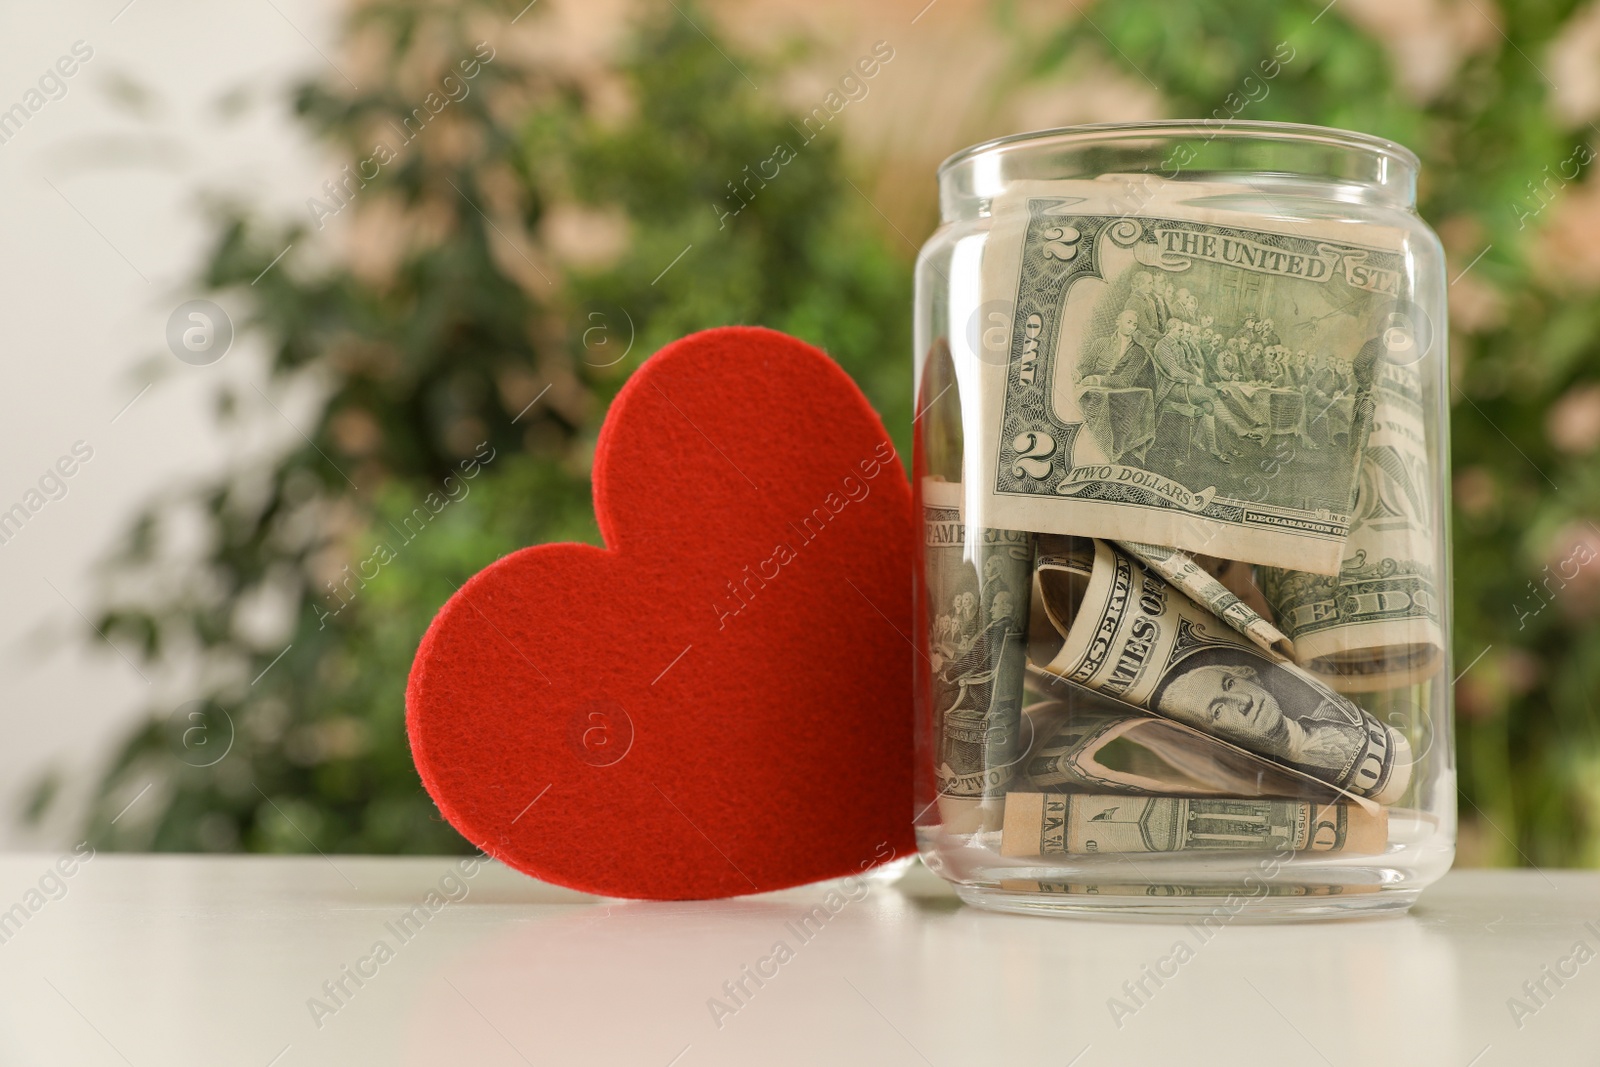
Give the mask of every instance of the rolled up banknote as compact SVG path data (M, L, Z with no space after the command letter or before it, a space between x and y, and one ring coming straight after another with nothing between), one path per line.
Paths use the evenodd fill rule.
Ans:
M1416 368L1382 362L1376 375L1374 424L1363 455L1355 510L1341 568L1337 576L1273 568L1260 568L1261 587L1280 624L1294 640L1297 661L1341 691L1365 692L1412 684L1438 673L1445 659L1434 563L1438 501L1434 499Z
M1337 799L1341 794L1330 785L1175 721L1145 712L1077 688L1069 700L1047 700L1026 708L1023 734L1032 738L1015 787L1018 791ZM1058 687L1071 685L1057 678Z
M1064 554L1040 553L1037 565L1044 609L1062 640L1052 656L1035 631L1031 657L1037 667L1071 682L1183 723L1379 804L1395 802L1410 780L1411 754L1406 738L1294 664L1280 663L1111 543L1094 539L1091 552L1082 546Z
M1281 660L1293 660L1294 646L1285 635L1221 583L1186 553L1174 548L1122 540L1119 545L1149 566L1168 581L1259 647Z
M1037 857L1065 854L1126 853L1190 851L1269 851L1282 850L1376 854L1387 847L1387 812L1381 808L1369 811L1353 804L1264 799L1100 796L1071 794L1010 793L1006 796L1000 854L1010 857Z
M927 585L924 615L927 621L926 650L938 734L934 756L938 791L942 797L975 800L1004 793L1023 750L1019 733L1026 668L1026 634L1032 577L1033 535L1019 531L967 528L961 516L961 484L926 477L921 481Z
M1191 558L1258 615L1270 621L1274 618L1272 610L1256 583L1253 564L1211 555L1192 553Z

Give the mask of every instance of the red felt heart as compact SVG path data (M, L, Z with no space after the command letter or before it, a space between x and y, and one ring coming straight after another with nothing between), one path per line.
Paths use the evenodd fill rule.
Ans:
M912 851L910 575L913 528L908 482L882 424L848 376L819 350L772 330L732 327L698 333L666 347L639 368L614 402L599 438L594 470L595 511L607 549L564 543L522 549L483 569L444 605L420 644L407 691L409 741L423 783L448 821L484 851L537 878L604 895L657 899L712 898L767 891L850 874Z

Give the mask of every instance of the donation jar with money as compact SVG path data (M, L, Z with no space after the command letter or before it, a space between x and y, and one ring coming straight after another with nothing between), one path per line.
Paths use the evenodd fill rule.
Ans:
M1218 923L1406 910L1452 863L1456 830L1449 627L1445 269L1439 241L1414 212L1418 159L1401 145L1362 134L1291 124L1194 122L1078 127L1010 137L958 152L939 169L942 225L922 250L917 271L914 489L924 529L916 575L917 827L923 858L972 904L1012 911L1198 916Z

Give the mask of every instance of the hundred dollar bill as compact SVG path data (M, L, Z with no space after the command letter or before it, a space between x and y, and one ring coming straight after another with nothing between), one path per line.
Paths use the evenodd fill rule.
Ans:
M1026 635L1032 576L1033 543L1029 532L969 527L962 520L962 485L926 477L921 482L925 540L927 656L932 676L932 700L938 726L935 757L937 788L942 797L972 800L1003 794L1022 753L1020 727L1026 667Z
M1439 502L1433 496L1418 373L1414 367L1384 362L1375 378L1373 425L1363 457L1354 519L1339 575L1333 576L1273 568L1261 568L1261 586L1281 625L1294 639L1297 660L1341 691L1363 692L1412 684L1439 672L1445 659L1434 563Z
M1380 805L1395 802L1409 783L1412 759L1407 739L1296 665L1278 662L1109 542L1093 539L1093 563L1086 566L1086 551L1038 554L1037 568L1043 607L1061 642L1053 654L1036 632L1031 654L1036 667L1070 682L1188 725Z
M1294 646L1286 636L1204 569L1190 555L1173 548L1121 540L1120 546L1149 566L1164 578L1258 646L1281 660L1294 659Z
M1367 810L1352 804L1263 799L1095 796L1011 792L1006 796L1000 853L1011 858L1065 854L1126 853L1225 850L1273 851L1282 850L1376 854L1387 848L1387 810Z
M1004 344L981 358L982 394L977 431L990 520L1017 529L1154 543L1256 563L1334 575L1341 566L1355 502L1356 478L1370 417L1373 367L1383 352L1380 331L1407 278L1406 236L1400 229L1317 220L1271 221L1265 212L1217 206L1250 198L1247 186L1174 182L1152 199L1131 203L1114 182L1025 182L994 201L994 224L982 257L982 304ZM1349 392L1348 431L1319 445L1311 439L1309 406L1316 384ZM1271 460L1285 440L1298 443L1297 462L1280 470Z
M1016 788L1021 791L1253 797L1265 796L1336 799L1342 794L1320 780L1296 772L1181 723L1078 689L1067 699L1037 703L1026 709L1024 735L1032 737Z

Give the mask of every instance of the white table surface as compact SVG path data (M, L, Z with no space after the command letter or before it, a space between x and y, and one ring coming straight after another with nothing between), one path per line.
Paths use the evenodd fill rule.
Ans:
M539 884L494 864L448 888L454 895L401 943L392 924L435 889L457 861L440 858L97 856L32 897L56 856L0 857L0 913L21 902L28 917L0 943L0 1063L289 1067L306 1064L634 1064L651 1067L747 1064L1099 1067L1108 1064L1441 1065L1600 1064L1600 958L1573 957L1578 941L1600 952L1600 872L1453 872L1406 917L1288 926L1229 925L1203 944L1185 927L994 915L962 906L924 869L848 901L805 942L791 925L826 896L827 885L732 901L696 903L610 902ZM1169 953L1181 938L1194 950L1137 1010L1114 1019L1109 1001ZM782 942L793 951L784 961L739 1005L722 988ZM321 987L364 959L372 975L335 1005ZM1572 974L1537 1005L1520 988L1548 967ZM1515 995L1537 1010L1515 1021L1507 1001ZM394 955L380 964L371 955L381 939ZM737 1010L713 1018L712 997ZM311 997L329 1006L314 1019Z

